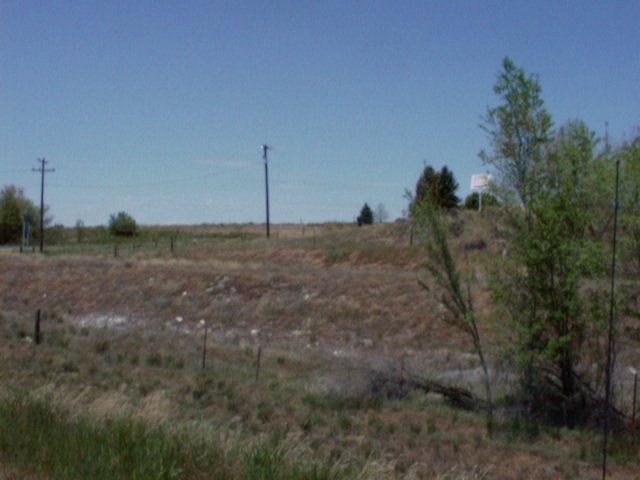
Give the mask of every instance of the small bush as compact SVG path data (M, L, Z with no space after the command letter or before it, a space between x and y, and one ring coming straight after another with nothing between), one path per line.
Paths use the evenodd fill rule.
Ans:
M117 236L124 236L128 237L135 236L137 232L137 226L133 217L125 212L121 211L117 215L113 214L110 216L108 228L111 234Z
M340 412L347 410L357 410L362 408L366 405L363 399L352 397L345 397L332 393L324 395L312 394L307 394L303 396L302 401L312 408L325 409Z
M272 417L274 413L274 407L264 402L260 402L257 407L256 417L263 423L265 423Z
M151 366L158 367L162 365L163 358L161 354L157 352L156 352L149 354L146 359L146 361L147 365Z
M110 347L110 344L108 340L98 340L94 345L95 354L96 353L101 355L108 352Z
M433 434L437 432L437 427L434 419L430 418L429 418L427 422L427 431L429 434Z
M61 368L64 373L74 373L79 372L79 368L78 367L74 361L69 359L67 359L62 363Z
M464 208L472 210L478 210L479 206L480 198L478 192L473 192L465 198L464 204ZM484 192L482 195L482 207L494 207L499 206L499 202L497 198L492 194L488 192Z
M353 426L353 422L349 416L342 414L338 416L337 423L341 430L345 432L349 432L352 428Z

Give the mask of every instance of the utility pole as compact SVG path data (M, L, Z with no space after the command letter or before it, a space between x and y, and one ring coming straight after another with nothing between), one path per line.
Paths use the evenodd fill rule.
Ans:
M263 156L265 171L265 181L266 203L266 234L267 238L270 238L270 221L269 198L268 170L268 162L267 153L269 149L273 149L268 145L264 143L261 147L263 151Z
M608 329L607 354L605 376L605 406L603 430L603 450L602 473L602 479L606 480L607 472L608 441L610 413L612 398L612 379L614 367L613 359L614 351L614 340L615 331L614 327L615 315L615 291L616 269L617 237L617 233L619 202L619 180L620 160L617 159L615 165L616 169L613 226L612 252L611 273L610 306Z
M39 249L40 253L44 253L44 183L45 173L52 172L56 169L46 169L47 160L43 158L36 160L41 164L40 168L32 168L32 171L41 173L41 190L40 213L40 244Z

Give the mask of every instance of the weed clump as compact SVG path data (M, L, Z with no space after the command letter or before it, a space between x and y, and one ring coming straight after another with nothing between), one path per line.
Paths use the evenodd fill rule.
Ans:
M128 478L170 480L182 478L212 478L227 480L242 478L284 480L310 479L319 480L344 478L344 473L331 464L298 459L292 462L290 448L279 438L272 438L255 446L248 452L241 448L224 449L215 439L189 436L187 432L170 431L165 427L152 427L139 420L128 418L121 418L103 422L84 415L73 416L43 400L35 400L22 396L14 396L0 401L0 463L20 471L34 472L51 478L66 479L90 478L97 480L123 479Z

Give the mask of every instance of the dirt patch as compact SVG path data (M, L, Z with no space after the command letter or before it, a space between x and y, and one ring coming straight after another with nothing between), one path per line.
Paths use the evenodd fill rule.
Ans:
M132 326L133 322L130 318L125 315L110 315L90 314L73 319L74 323L81 327L90 328L124 328L128 326Z

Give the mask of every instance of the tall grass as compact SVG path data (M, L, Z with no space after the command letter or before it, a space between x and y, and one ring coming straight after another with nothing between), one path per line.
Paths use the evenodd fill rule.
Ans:
M54 407L44 400L29 399L24 396L15 396L0 401L0 462L24 473L35 473L54 479L68 480L77 479L134 479L138 480L153 479L163 480L186 478L229 479L320 480L346 477L330 465L307 464L297 465L286 461L287 453L278 441L270 441L256 446L246 455L243 448L225 449L213 439L197 441L185 434L171 432L165 428L149 426L141 421L125 418L108 421L100 421L81 415L72 417L69 413Z

